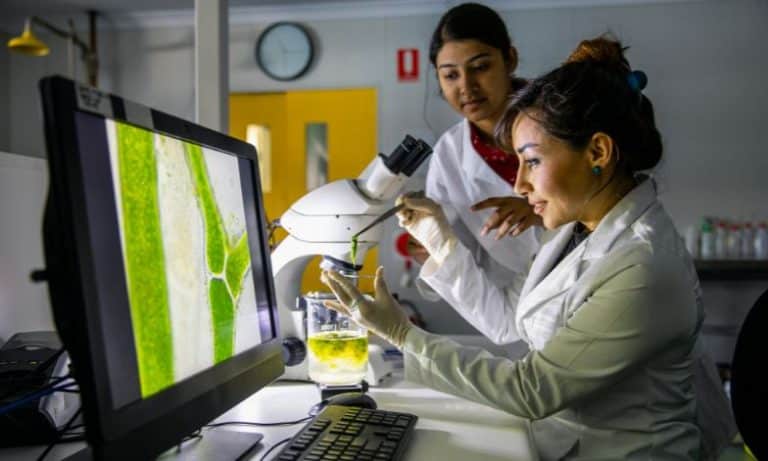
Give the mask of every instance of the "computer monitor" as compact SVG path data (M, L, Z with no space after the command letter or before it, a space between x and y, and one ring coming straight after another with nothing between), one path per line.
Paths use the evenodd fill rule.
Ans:
M46 273L56 326L73 363L73 374L80 386L87 439L95 459L146 459L159 454L284 373L270 258L255 149L249 144L176 117L57 76L41 80L50 182L43 227Z

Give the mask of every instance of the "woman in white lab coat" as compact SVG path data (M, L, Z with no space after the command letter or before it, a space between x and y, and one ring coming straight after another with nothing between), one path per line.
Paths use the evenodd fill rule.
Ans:
M463 119L443 134L434 146L426 181L425 192L427 197L442 205L455 234L478 265L485 270L480 274L486 282L495 287L504 288L525 273L532 256L539 247L538 229L525 230L540 221L525 200L515 194L513 187L518 165L516 157L505 154L494 142L493 130L503 113L510 94L525 82L514 78L518 55L511 43L505 24L495 11L483 5L469 3L456 6L444 14L434 31L430 46L430 59L435 69L443 98ZM436 293L450 304L470 323L492 340L498 342L492 315L486 317L466 310L460 299L455 298L452 292L437 288ZM472 207L479 202L481 207L499 207L491 223L498 226L498 232L483 236L483 228L492 212L479 212ZM516 238L496 239L511 232ZM503 338L508 343L520 338ZM422 289L422 293L429 297L429 291Z
M377 276L375 300L369 300L337 274L325 271L322 276L341 301L330 305L403 348L407 379L531 419L532 439L542 459L661 459L715 459L722 443L734 434L724 394L715 381L701 376L707 371L699 337L703 316L696 274L686 248L657 197L653 180L638 173L656 166L663 152L650 101L641 93L645 74L631 70L619 43L605 39L583 42L571 61L530 83L513 99L499 126L497 138L521 161L515 189L529 201L547 229L556 230L537 254L522 288L513 329L531 346L531 352L518 361L495 357L481 349L465 347L412 326L385 286L380 270ZM439 206L427 199L408 199L400 221L431 253L424 270L449 272L466 289L479 271L454 233ZM722 412L702 425L701 408ZM472 293L465 293L466 302L473 303Z

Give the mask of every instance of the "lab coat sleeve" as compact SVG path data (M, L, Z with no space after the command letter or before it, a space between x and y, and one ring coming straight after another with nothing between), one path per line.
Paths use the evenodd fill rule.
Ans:
M542 350L531 352L518 362L496 357L481 349L463 347L447 339L424 332L414 327L407 335L403 347L405 362L406 379L426 385L438 390L501 409L515 415L531 419L545 418L585 398L598 398L600 391L608 388L645 364L656 354L676 341L692 340L697 320L692 294L669 282L678 278L657 268L653 270L646 265L635 265L622 270L606 280L578 309Z
M454 153L456 149L444 135L434 147L434 152L430 159L429 167L425 182L425 196L440 204L449 222L453 225L460 218L456 210L455 211L448 184L452 181L447 180L446 175L456 175L460 168L458 164Z
M445 148L443 138L435 146L433 155L430 157L429 167L425 182L425 195L429 198L441 204L446 203L448 195L447 191L446 182L444 176L446 172L446 166L443 158L446 154L442 152Z
M489 279L484 269L478 266L471 252L459 242L441 265L437 265L433 258L429 258L421 269L420 278L431 287L469 323L496 344L506 344L520 340L520 336L515 327L515 313L521 290L525 280L525 275L517 274L502 288Z

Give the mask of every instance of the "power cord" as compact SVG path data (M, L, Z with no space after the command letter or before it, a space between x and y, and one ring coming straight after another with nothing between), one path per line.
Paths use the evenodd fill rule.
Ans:
M0 383L4 386L8 386L9 390L0 396L0 401L16 394L31 382L31 383L35 383L41 380L41 377L35 376L36 371L30 371L24 376L20 376L9 378L4 378L0 379ZM52 381L46 384L46 386L54 385L72 376L68 374L69 375L53 377L42 378L43 381Z
M57 443L63 443L62 437L70 428L70 427L80 414L83 407L80 407L67 422L64 426L58 433L54 440L50 443L37 459L37 461L43 461L44 459ZM68 437L65 441L68 442L75 441Z
M282 422L277 422L263 423L255 422L237 421L233 421L217 423L209 424L202 427L209 428L213 428L230 425L240 425L261 427L278 426L285 426L294 425L306 422L312 419L312 416L308 416L297 420Z
M288 442L292 439L292 437L288 437L276 443L269 448L262 456L259 460L260 461L264 461L271 452L275 450L275 448L276 448Z
M176 448L176 452L179 453L181 452L182 446L185 443L189 441L195 440L199 440L203 438L202 431L202 429L198 429L186 436L178 443Z
M66 382L70 378L63 378L48 385L44 388L12 402L1 407L0 408L0 415L8 413L16 408L29 402L34 401L51 394L62 391L72 390L72 386L77 386L76 380L72 379Z
M219 423L219 425L234 424L243 424L263 426L293 425L307 422L313 419L316 416L309 416L297 420L288 422L272 423L245 423L239 422ZM262 456L258 461L264 461L268 455L274 451L278 447L285 444L290 441L294 437L288 437L276 443L269 448ZM214 425L209 425L208 427L216 426Z
M312 419L312 415L293 421L271 422L262 423L260 422L236 421L230 421L205 425L183 438L177 445L177 452L181 450L181 446L186 442L197 439L202 439L203 435L202 428L211 429L224 426L240 425L244 426L261 427L288 426L304 423ZM245 459L245 455L251 452L255 446L261 442L257 441L255 444L247 448L237 459ZM264 456L271 452L277 446L292 439L288 438L271 447L269 451L266 452Z

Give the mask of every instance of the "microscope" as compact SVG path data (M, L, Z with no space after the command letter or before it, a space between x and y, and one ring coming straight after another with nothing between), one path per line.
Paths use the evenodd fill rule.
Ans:
M378 154L357 179L337 180L313 190L294 203L280 218L280 225L289 233L272 252L272 264L286 371L282 379L308 380L306 338L306 311L301 306L301 278L310 260L317 255L323 255L322 268L356 273L363 267L356 262L364 260L365 253L382 239L382 226L375 226L358 236L357 257L352 261L351 239L359 231L387 210L408 179L433 151L424 141L407 136L390 155ZM370 362L367 380L374 384L391 370L391 366L381 358L384 349L372 343L369 347Z

